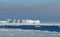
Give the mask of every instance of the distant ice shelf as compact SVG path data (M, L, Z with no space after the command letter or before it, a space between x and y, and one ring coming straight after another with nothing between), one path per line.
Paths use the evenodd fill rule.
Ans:
M14 25L12 26L16 25L14 26L26 25L38 25L49 26L60 26L60 23L41 23L41 21L39 20L35 20L26 19L24 20L25 19L21 20L17 19L19 20L14 19L13 22L11 19L7 19L7 20L0 21L0 25Z

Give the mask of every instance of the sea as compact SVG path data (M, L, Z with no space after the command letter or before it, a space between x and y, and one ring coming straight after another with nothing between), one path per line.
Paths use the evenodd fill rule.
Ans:
M4 26L0 26L0 28L9 29L17 29L28 30L40 30L47 31L51 31L52 32L53 31L60 32L60 26L48 26L36 25L22 25L18 26L10 25L6 25Z

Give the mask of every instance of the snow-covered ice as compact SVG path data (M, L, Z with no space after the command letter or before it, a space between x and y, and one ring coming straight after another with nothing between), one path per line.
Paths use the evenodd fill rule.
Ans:
M60 37L60 32L53 32L47 31L35 30L27 30L15 29L0 29L0 37Z

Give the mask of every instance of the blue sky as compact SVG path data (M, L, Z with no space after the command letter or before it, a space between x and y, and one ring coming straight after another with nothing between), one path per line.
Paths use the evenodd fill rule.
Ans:
M4 3L10 2L8 3L15 2L27 2L38 3L43 3L54 2L60 2L60 0L0 0L0 2L3 2L1 3L6 2Z
M39 19L39 20L46 21L46 22L49 22L52 21L52 22L60 22L60 3L59 2L60 2L60 0L0 0L0 19L4 19L5 18L6 19L6 18L19 18L22 19L23 18L23 19ZM21 4L20 2L22 2ZM30 4L29 2L31 2ZM43 3L42 5L41 3ZM24 3L27 2L27 3ZM47 3L45 4L45 3ZM9 2L9 3L8 2ZM15 2L15 3L14 3ZM8 3L8 4L7 3Z

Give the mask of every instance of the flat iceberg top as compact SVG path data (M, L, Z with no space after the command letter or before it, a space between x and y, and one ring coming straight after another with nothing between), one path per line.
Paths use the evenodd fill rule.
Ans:
M11 23L11 20L7 19L9 20L1 21L0 20L0 25L39 25L40 24L40 20L21 20L23 21L19 20L15 20L15 18Z
M14 19L11 23L11 20L9 18L8 20L0 21L0 25L17 25L15 26L20 25L39 25L50 26L60 26L60 23L41 23L41 21L39 20L27 20L29 19L25 20L22 20L22 21L18 19L19 20Z

